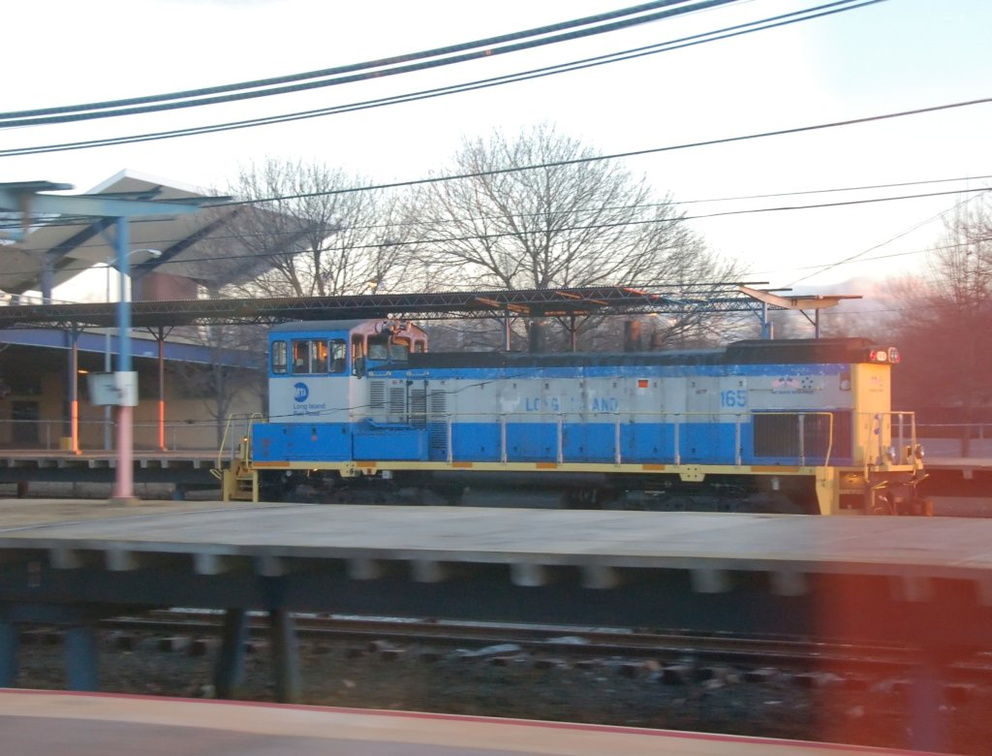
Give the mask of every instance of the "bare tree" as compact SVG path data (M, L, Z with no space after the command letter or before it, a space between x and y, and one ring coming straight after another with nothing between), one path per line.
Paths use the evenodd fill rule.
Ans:
M898 292L901 301L899 316L892 321L893 332L903 351L905 379L898 386L900 404L913 407L942 407L941 417L962 424L963 453L969 452L971 425L979 420L979 410L992 406L992 234L989 202L974 201L959 204L953 215L946 220L944 235L929 252L921 279L900 282Z
M231 415L238 397L257 397L263 404L267 394L266 337L263 327L226 324L214 324L203 326L182 328L183 337L205 348L210 358L201 363L178 362L170 367L172 379L178 380L183 394L201 399L205 415L216 422L216 433L218 445L222 441L226 422Z
M402 222L396 201L384 192L368 188L368 182L320 164L270 160L260 165L245 166L230 191L246 205L229 224L229 236L245 249L250 257L263 262L262 268L251 280L238 283L232 293L258 296L327 296L380 291L406 286L407 268L412 257L407 244L409 225Z
M544 289L563 287L672 284L720 280L735 276L734 266L718 262L695 233L691 231L669 197L655 198L645 179L636 179L617 162L597 159L595 152L547 125L539 125L511 140L498 131L486 139L465 140L445 172L466 178L427 184L412 199L420 226L420 259L426 268L438 271L434 279L453 289ZM682 318L671 324L671 333L685 334L690 319ZM595 320L588 320L579 331L590 331ZM699 319L693 319L699 336Z

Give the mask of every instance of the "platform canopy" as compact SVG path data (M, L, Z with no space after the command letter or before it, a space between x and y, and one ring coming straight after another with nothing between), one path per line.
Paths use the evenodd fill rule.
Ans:
M163 273L214 289L222 285L258 275L265 266L249 264L255 257L231 249L232 237L224 229L241 210L238 205L218 206L225 200L203 190L126 170L116 174L85 194L47 194L67 190L68 185L43 182L0 184L0 192L12 196L30 196L32 205L28 213L6 212L0 220L0 290L12 296L41 290L46 261L52 266L52 287L64 284L88 268L114 262L115 252L111 212L73 215L46 211L44 201L70 198L82 204L89 201L92 206L112 208L114 201L143 201L158 207L165 203L201 204L201 211L189 214L163 214L133 218L130 223L130 247L135 250L131 269L136 278L152 273ZM291 241L286 251L295 252Z
M326 297L301 297L237 299L205 299L185 301L145 301L131 304L134 326L153 328L183 325L220 324L269 324L297 320L309 320L399 317L415 320L428 320L451 317L468 318L508 317L584 317L592 315L645 315L667 313L684 315L708 313L752 313L761 317L764 310L800 309L795 303L767 303L756 298L751 288L732 283L700 285L698 291L667 289L648 291L623 287L594 287L565 289L423 293L375 294ZM56 304L58 303L0 307L0 329L27 327L105 327L113 324L115 313L113 305L96 303Z
M75 328L106 327L120 321L119 308L111 303L80 303L32 302L19 295L66 283L88 268L110 264L120 256L113 226L119 216L128 216L129 269L136 282L154 273L157 280L174 279L181 282L171 290L166 282L153 296L136 297L129 309L127 327L163 328L214 323L268 324L286 321L397 316L418 319L481 317L580 318L596 314L688 314L746 312L757 314L766 326L768 309L819 310L853 297L793 297L753 287L764 282L719 282L653 286L649 289L613 286L501 291L418 292L340 296L233 299L201 298L195 287L182 289L188 282L211 290L257 277L269 265L241 243L230 228L240 214L271 212L251 205L230 203L231 198L124 170L83 195L59 195L71 186L42 181L0 184L0 293L7 293L0 308L0 329L31 327ZM304 250L301 238L289 238L280 252L291 255Z

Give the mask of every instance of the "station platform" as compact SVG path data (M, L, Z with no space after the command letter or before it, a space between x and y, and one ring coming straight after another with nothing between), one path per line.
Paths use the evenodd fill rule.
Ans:
M277 566L276 560L312 559L343 562L351 579L373 579L372 561L406 567L418 583L445 580L442 570L426 570L425 564L500 564L513 568L513 582L540 585L542 568L574 566L591 579L598 569L623 568L757 571L772 574L819 574L846 573L911 578L951 577L981 583L992 576L992 522L954 518L834 517L746 514L355 505L143 501L131 506L100 500L56 499L0 499L0 552L9 557L25 550L40 551L51 566L68 571L78 566L71 555L92 552L103 556L109 572L137 569L144 557L189 559L189 568L200 573L223 572L222 560L250 559L255 568Z
M7 753L100 756L110 753L139 753L149 756L214 756L225 753L253 756L322 756L333 753L354 756L603 756L677 755L694 756L765 756L770 753L796 756L906 753L892 750L738 736L407 712L308 707L91 694L0 690L0 735Z
M349 505L239 504L158 501L129 506L89 500L13 500L0 501L0 616L16 622L27 606L48 606L83 618L123 606L177 606L449 617L474 620L525 621L663 627L675 621L703 629L761 633L769 612L780 614L780 632L849 636L852 640L915 639L918 606L939 603L945 611L968 612L969 621L939 629L942 642L969 645L989 642L982 621L992 610L992 522L988 519L807 516ZM825 613L827 605L844 612Z
M77 452L62 450L33 450L0 449L0 485L14 485L19 496L25 496L33 484L113 484L116 478L117 459L115 450L88 450ZM220 489L218 481L210 471L217 466L217 450L201 450L171 451L136 449L133 454L132 480L138 484L167 484L172 488L175 498L182 499L188 490Z
M910 650L917 666L912 699L922 702L919 746L939 751L940 691L950 668L992 648L992 520L949 517L841 517L613 511L147 501L131 506L80 500L1 500L0 505L0 687L16 686L19 631L26 624L58 625L64 629L67 687L76 691L99 690L96 623L102 618L158 607L212 608L224 612L213 683L220 698L235 698L243 674L248 612L267 614L275 700L288 703L301 701L302 679L295 639L294 614L301 612L631 628L678 628L688 632L794 636L834 643L898 645Z

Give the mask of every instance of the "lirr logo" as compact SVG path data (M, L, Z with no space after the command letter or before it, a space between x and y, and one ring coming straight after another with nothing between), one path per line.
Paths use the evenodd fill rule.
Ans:
M306 384L302 382L298 382L294 384L294 400L299 403L305 402L309 396L309 390Z

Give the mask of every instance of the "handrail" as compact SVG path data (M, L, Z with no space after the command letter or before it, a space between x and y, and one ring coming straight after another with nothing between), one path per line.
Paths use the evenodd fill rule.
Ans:
M865 464L874 464L879 465L888 458L888 449L885 445L885 439L890 440L888 445L893 450L895 458L889 461L906 462L918 445L917 429L915 412L895 410L883 413L858 412L857 421L867 421L871 426L871 431L877 442L877 448L872 450L866 449L865 460Z
M222 469L223 457L224 452L232 426L236 420L244 420L245 424L245 431L242 435L242 438L250 438L251 427L256 419L265 419L261 413L252 413L248 415L232 415L228 417L218 450L217 463L217 469ZM246 465L249 461L250 455L250 445L246 443L240 443L237 450L240 454L240 462ZM235 451L232 445L230 457L232 461L235 457Z

